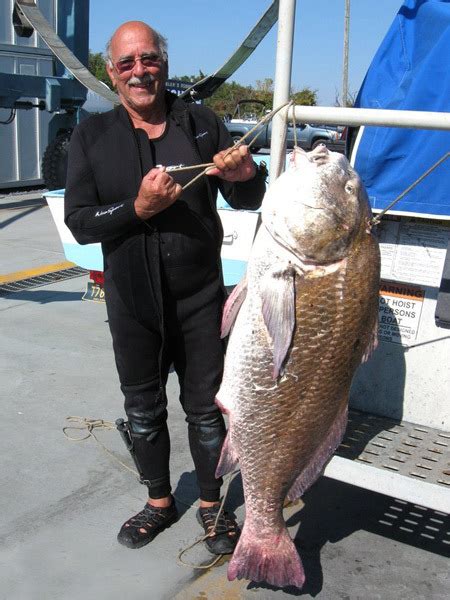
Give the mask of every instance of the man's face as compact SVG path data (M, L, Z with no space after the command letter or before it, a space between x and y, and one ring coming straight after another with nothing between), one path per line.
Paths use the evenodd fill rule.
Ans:
M130 25L119 28L112 40L110 50L113 66L107 65L108 74L116 88L122 103L128 110L145 118L151 110L162 107L164 103L164 93L167 76L167 65L161 56L156 42L150 29L140 25Z

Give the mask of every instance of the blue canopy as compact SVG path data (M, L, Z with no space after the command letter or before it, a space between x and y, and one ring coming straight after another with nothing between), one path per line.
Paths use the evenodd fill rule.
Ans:
M360 90L355 105L359 107L450 112L450 0L405 0L374 57ZM444 155L450 150L450 132L379 127L365 127L356 154L355 166L366 186L373 209L383 209ZM393 208L392 212L439 216L450 216L450 158L427 177Z

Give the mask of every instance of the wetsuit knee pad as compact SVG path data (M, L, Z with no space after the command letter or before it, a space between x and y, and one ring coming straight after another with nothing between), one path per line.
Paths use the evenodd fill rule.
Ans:
M201 414L202 413L193 414L191 413L187 415L186 420L188 423L190 428L193 427L215 428L219 427L225 429L224 419L220 410L218 410L211 413L207 413Z
M166 427L167 415L167 400L165 392L161 390L154 392L148 390L140 392L127 393L125 397L125 409L130 427L131 434L146 437L150 436L153 438L160 431Z

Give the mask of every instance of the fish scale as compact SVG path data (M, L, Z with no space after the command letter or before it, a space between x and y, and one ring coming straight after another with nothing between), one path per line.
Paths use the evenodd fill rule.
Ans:
M378 244L368 228L369 210L364 188L344 157L321 148L295 156L304 170L295 165L271 187L263 202L263 225L258 232L249 261L246 279L230 299L230 315L225 308L224 322L235 319L228 345L223 380L218 395L219 405L229 413L229 431L217 472L223 474L239 460L245 496L246 516L242 533L228 569L228 576L266 582L279 586L303 586L304 574L300 559L286 528L282 513L284 501L298 498L317 478L341 440L345 429L349 389L355 369L374 342L378 313L379 257Z

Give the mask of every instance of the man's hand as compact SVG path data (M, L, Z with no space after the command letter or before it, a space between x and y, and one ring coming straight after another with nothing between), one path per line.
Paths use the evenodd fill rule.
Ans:
M243 182L253 178L256 173L256 166L249 151L248 146L242 145L237 147L224 150L216 154L213 158L215 166L207 171L207 175L213 175L230 182Z
M162 168L158 167L150 170L143 179L135 203L135 210L138 217L144 220L148 219L172 205L181 194L182 190L181 185L177 184L169 174Z

